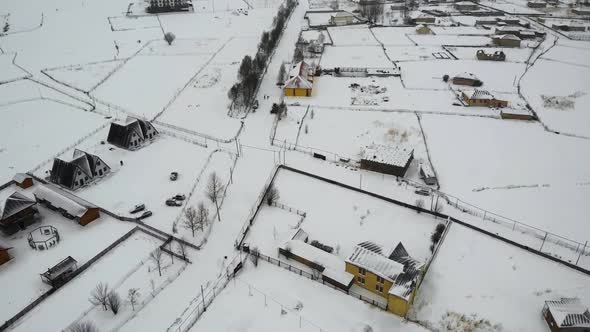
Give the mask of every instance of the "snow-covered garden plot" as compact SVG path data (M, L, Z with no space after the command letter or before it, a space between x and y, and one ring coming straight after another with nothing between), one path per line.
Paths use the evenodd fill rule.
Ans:
M567 64L578 65L585 67L590 67L588 60L590 57L590 50L565 46L563 46L558 43L558 45L552 48L546 53L541 56L541 59L552 60L558 62L562 62Z
M328 32L335 46L379 46L379 43L375 39L368 27L364 25L354 25L356 26L340 27L332 27L328 28Z
M416 115L412 113L401 113L370 111L350 111L341 109L311 108L303 122L296 142L298 124L294 123L279 121L276 139L280 141L285 140L289 143L331 152L343 157L359 160L364 148L373 144L390 145L407 144L415 149L413 157L417 160L426 159L425 148ZM339 126L333 126L336 120ZM313 109L313 119L311 114Z
M99 100L121 107L130 113L148 118L156 116L175 96L198 70L204 65L211 55L197 55L187 56L136 56L128 62L101 85L93 91L92 96Z
M492 41L489 37L483 36L461 35L410 35L409 38L416 43L423 46L444 45L471 46L483 46L490 45Z
M93 89L109 75L115 71L123 62L123 60L109 60L107 61L61 67L55 68L51 68L43 70L44 73L59 82L64 84L81 90L87 92Z
M558 135L546 131L539 125L534 123L476 118L427 116L423 115L422 124L427 138L430 154L440 179L441 189L475 205L516 220L582 242L588 240L586 218L589 211L586 204L577 204L588 194L586 189L584 194L578 183L586 183L590 177L590 171L587 166L590 154L590 141ZM560 190L552 194L545 194L544 184L550 185L549 190ZM581 198L563 198L581 194ZM563 199L571 201L561 205ZM498 188L492 192L486 188ZM531 195L531 190L540 192ZM533 188L520 188L527 186Z
M324 35L324 43L327 44L331 44L332 42L329 35L326 30L304 30L306 31L301 31L301 35L300 36L303 42L309 42L313 40L318 40L318 38L320 34Z
M547 326L541 315L544 301L568 297L590 298L590 277L584 274L552 261L535 255L459 225L453 225L429 270L415 300L413 315L420 321L429 322L435 328L440 328L446 331L445 326L454 326L453 332L468 330L470 319L483 319L489 321L489 328L485 322L482 327L484 331L529 331L533 332L546 330Z
M137 17L131 16L119 16L117 17L109 17L108 20L111 25L112 31L120 31L141 29L156 28L160 28L157 16L141 16Z
M389 27L387 28L373 28L371 29L377 39L386 46L409 46L416 45L406 35L415 33L415 27Z
M498 10L503 11L507 13L516 15L517 14L543 14L543 13L535 9L527 7L525 1L520 4L507 1L493 1L485 0L480 2L480 4L491 7Z
M3 242L13 248L9 253L13 258L10 262L0 267L0 282L11 287L4 288L0 300L0 321L6 321L51 288L49 285L43 283L39 275L66 257L71 256L78 261L78 266L82 265L127 232L133 228L133 224L120 222L104 214L98 219L84 227L56 212L50 210L42 206L38 206L41 221L10 237L2 237ZM28 233L40 226L53 226L58 230L61 242L47 250L32 250L27 240ZM0 195L5 196L12 194L18 188L11 186L1 191ZM25 191L20 191L23 195L33 198L34 186Z
M443 81L442 77L447 74L451 78L466 72L473 74L484 83L481 88L493 92L516 92L518 79L527 66L523 63L500 62L490 61L467 60L455 61L443 61L433 60L431 61L406 62L401 66L403 80L407 88L424 88L443 89L448 88L449 83ZM454 88L459 89L463 88L467 89L472 87L457 85L453 85Z
M334 14L334 12L307 12L306 15L310 27L323 26L331 25L330 24L330 19Z
M472 47L467 46L463 47L445 47L450 52L456 57L461 60L477 60L476 54L478 50L482 50L488 54L492 54L497 51L502 51L506 56L506 62L525 62L529 57L534 49L528 48L496 48L476 47Z
M91 292L99 282L103 282L115 287L124 282L142 260L147 260L148 254L163 242L142 232L137 232L117 246L79 275L46 299L31 312L26 315L14 325L12 331L31 331L41 326L45 329L52 331L59 331L66 328L74 320L91 306L88 299ZM88 242L90 238L84 237L84 241L78 244L82 247ZM126 289L118 292L124 297L127 294L122 294ZM141 283L136 287L143 287L145 283ZM99 327L101 322L96 322ZM95 241L101 241L98 237ZM109 315L105 311L104 316ZM55 265L56 261L51 263Z
M13 64L13 60L16 56L16 54L0 54L0 84L2 84L18 80L24 78L28 77L31 75L17 66Z
M393 47L387 47L386 51L388 55L392 61L414 61L425 60L446 59L453 59L442 47L436 46L401 46L397 47L395 46Z
M455 95L448 89L431 90L425 89L405 89L398 78L356 77L357 78L346 77L320 76L315 78L313 96L305 99L297 98L284 98L288 102L297 102L322 107L337 107L355 109L392 110L446 113L469 114L475 112L462 106L454 106L453 103L458 103ZM361 99L356 99L355 106L352 99L359 95L351 88L351 84L356 84L363 86L375 85L381 88L387 88L385 92L367 99L364 105ZM497 113L490 109L478 108L476 115L488 115ZM383 97L388 97L390 101L385 101Z
M465 26L453 27L436 26L432 26L431 29L436 35L492 35L494 31L478 27Z
M136 151L129 151L114 147L109 144L100 144L97 140L106 140L107 129L95 136L95 141L80 145L78 148L98 156L111 167L111 174L86 187L78 190L75 194L95 204L119 215L132 216L129 212L135 204L145 204L146 210L153 211L153 216L143 221L167 232L171 232L172 224L182 207L166 206L165 201L177 194L183 194L188 196L197 178L207 159L209 153L202 147L162 134L151 143ZM179 173L178 180L170 181L170 173L174 171ZM71 151L64 153L65 156L71 156Z
M388 247L394 247L401 241L412 257L424 262L429 256L430 235L437 223L433 216L422 214L418 214L413 210L297 173L281 170L273 183L280 193L279 202L307 213L300 226L309 234L309 241L315 240L338 249L333 254L344 261L353 252L355 245L364 241L370 241ZM264 204L256 216L246 241L252 247L258 246L269 250L261 252L274 258L279 249L272 249L272 244L285 242L294 234L293 219L279 218L283 213L265 213L267 209L274 210L280 208ZM322 193L323 200L308 194L313 192Z
M339 291L265 262L259 262L256 268L248 261L244 270L238 274L237 280L230 281L227 286L216 298L191 331L230 331L234 330L247 331L360 331L413 331L427 331L418 325L403 321L397 316L364 303ZM227 308L236 308L231 315L227 314Z
M320 65L322 69L331 69L336 67L373 68L392 68L395 66L386 57L383 50L380 46L366 46L362 47L356 46L349 46L339 47L325 46Z
M161 122L194 131L225 140L233 138L237 133L241 125L240 120L227 116L227 110L231 101L227 98L228 91L235 82L239 64L228 64L212 62L206 67L201 72L178 97L170 106L168 110L157 120Z
M590 123L590 114L587 110L590 106L590 87L587 83L590 72L590 68L577 65L572 65L548 60L538 59L522 80L522 93L541 119L543 123L553 130L561 132L589 137L588 123Z
M212 55L217 50L221 48L225 41L217 38L199 38L195 39L178 39L174 41L172 45L168 45L165 41L161 40L153 41L146 45L138 54L142 56L164 56L203 55Z
M42 162L52 157L61 150L67 147L98 128L105 123L105 119L99 115L49 100L34 100L0 107L0 170L0 183L4 183L11 179L14 174L30 170Z

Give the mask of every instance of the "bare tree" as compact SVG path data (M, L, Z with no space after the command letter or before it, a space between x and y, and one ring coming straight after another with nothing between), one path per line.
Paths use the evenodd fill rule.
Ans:
M197 228L203 231L205 226L207 225L209 216L209 211L205 206L203 202L199 202L197 212L197 216L196 220Z
M156 265L158 269L159 275L160 276L162 276L161 272L162 258L163 252L159 246L158 248L151 252L149 257Z
M272 205L272 204L277 202L280 197L280 195L278 189L272 185L271 186L268 190L266 196L266 200L268 205Z
M296 63L300 62L304 60L304 53L300 46L296 47L295 52L293 58L293 62Z
M223 196L224 185L222 184L220 179L216 172L212 172L210 176L208 186L207 184L206 194L209 199L215 204L216 208L218 221L220 221L219 200Z
M77 322L71 325L66 331L67 332L99 332L99 329L92 322L88 321L84 321L82 322Z
M185 261L186 259L186 244L184 240L184 238L182 238L181 241L178 241L178 245L177 245L179 256L180 254Z
M108 306L115 315L119 312L121 301L121 299L118 293L114 291L110 291L108 295L107 300Z
M127 301L131 304L132 308L133 312L134 311L134 307L138 302L140 294L138 288L132 288L128 290Z
M89 300L93 305L102 305L104 310L108 310L108 295L109 293L108 288L108 284L102 283L101 281L94 289L91 293Z
M174 41L176 37L175 36L172 32L166 32L164 36L165 41L170 45L171 45L173 41Z
M192 205L185 210L183 223L184 227L191 230L192 234L193 238L195 236L195 232L197 229L197 212L196 210Z
M286 80L286 67L285 63L282 63L282 64L279 71L277 78L277 84L283 84Z

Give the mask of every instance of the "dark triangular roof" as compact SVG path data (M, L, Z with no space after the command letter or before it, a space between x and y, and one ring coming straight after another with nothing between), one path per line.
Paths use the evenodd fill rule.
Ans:
M149 123L146 121L141 120L130 117L128 117L124 123L115 122L111 123L111 126L108 134L107 141L112 144L121 147L125 148L129 147L131 140L132 134L136 133L140 138L145 139L144 133L147 132L147 127Z
M378 254L382 254L382 247L379 245L373 242L369 241L365 241L358 244L358 246L359 246L366 249L376 253Z
M36 204L36 202L26 197L18 192L15 192L7 198L4 207L2 215L0 220L4 220L11 216L32 206Z

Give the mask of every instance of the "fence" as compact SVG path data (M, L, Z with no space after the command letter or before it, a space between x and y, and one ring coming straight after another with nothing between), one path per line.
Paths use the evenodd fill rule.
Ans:
M295 208L290 207L284 204L276 202L272 202L272 204L271 205L289 212L291 212L303 217L306 217L306 212L304 211L299 210Z
M277 259L264 255L259 252L253 253L251 251L250 255L256 255L262 260L283 268L289 271L312 280L316 281L332 288L333 289L361 300L367 303L377 307L383 310L387 310L387 304L375 300L349 290L346 291L333 285L330 283L326 282L322 279L321 274L314 275L313 273L308 272Z

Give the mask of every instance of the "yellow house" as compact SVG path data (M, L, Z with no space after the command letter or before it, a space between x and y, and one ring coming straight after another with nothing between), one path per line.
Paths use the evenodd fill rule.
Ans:
M302 61L294 65L293 65L289 72L289 78L285 83L283 88L285 96L306 96L308 97L312 95L313 81L313 75L311 75L309 65L303 61Z
M356 246L350 257L346 260L345 270L354 276L354 283L388 300L387 310L399 316L406 316L409 309L414 299L417 283L423 264L410 257L401 243L386 257L383 253L383 247L370 242L363 242Z
M416 33L419 34L423 35L426 34L434 34L434 33L427 25L421 24L423 25L419 25L416 29Z

